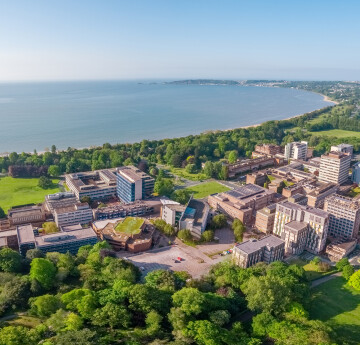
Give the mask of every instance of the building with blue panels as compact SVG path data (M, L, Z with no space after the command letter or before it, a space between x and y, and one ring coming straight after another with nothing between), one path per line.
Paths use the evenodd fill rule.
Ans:
M155 180L150 176L137 168L133 166L125 166L117 169L117 195L120 200L126 203L130 203L139 200L145 199L151 196L153 192Z

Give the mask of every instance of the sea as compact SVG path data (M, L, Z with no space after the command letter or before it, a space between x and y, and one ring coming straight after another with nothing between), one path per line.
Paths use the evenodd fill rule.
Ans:
M46 150L54 144L58 149L81 148L101 145L105 143L132 143L146 139L150 140L185 136L212 130L223 130L262 123L266 121L283 119L315 110L333 104L326 101L319 94L295 89L220 85L189 85L169 84L161 82L135 81L86 81L81 82L44 82L4 83L0 84L0 153L13 152L31 152L35 149L39 152Z

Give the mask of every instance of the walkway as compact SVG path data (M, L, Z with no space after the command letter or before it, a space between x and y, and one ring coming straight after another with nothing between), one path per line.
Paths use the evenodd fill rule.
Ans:
M313 288L326 282L330 280L336 278L334 277L338 277L342 275L342 272L336 272L336 273L322 277L311 282L311 283L310 287Z

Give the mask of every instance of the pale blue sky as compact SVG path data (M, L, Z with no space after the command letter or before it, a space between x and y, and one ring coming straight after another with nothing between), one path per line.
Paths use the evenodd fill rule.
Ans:
M247 79L251 78L320 79L331 79L360 80L360 1L308 0L299 1L211 0L65 0L0 0L0 80L64 80L81 79L208 78Z

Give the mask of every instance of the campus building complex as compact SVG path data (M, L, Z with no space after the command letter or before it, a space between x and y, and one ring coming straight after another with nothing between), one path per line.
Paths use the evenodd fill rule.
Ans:
M133 166L126 166L117 169L117 195L120 200L126 203L130 203L132 202L150 197L153 192L154 186L154 180L152 177Z
M116 197L116 190L117 182L116 178L115 169L105 169L97 171L89 172L84 172L68 174L65 177L67 185L76 196L79 201L82 197L87 196L94 200L105 200L110 199Z
M319 180L323 182L331 182L337 184L342 184L348 181L349 176L349 172L351 160L351 156L349 154L338 152L330 152L329 154L323 155L321 157L320 169L319 174Z
M249 267L259 262L263 262L270 263L275 261L282 260L284 256L284 248L285 244L283 240L277 237L272 235L268 235L259 240L252 239L237 245L233 248L232 258L233 262L243 268Z
M307 237L304 249L316 254L322 251L325 247L329 223L329 214L322 210L289 202L290 201L282 201L276 205L276 211L274 223L273 233L283 239L288 238L293 238L286 232L293 231L301 231L303 228L303 224L307 229ZM284 251L292 253L294 252L293 248L295 244L289 241L286 243L290 246L286 247ZM293 223L286 227L291 221L296 221L299 223ZM298 239L302 238L299 233Z
M335 194L328 197L325 201L324 210L330 214L329 225L329 235L335 238L348 239L357 238L359 230L360 222L360 199L354 199Z

